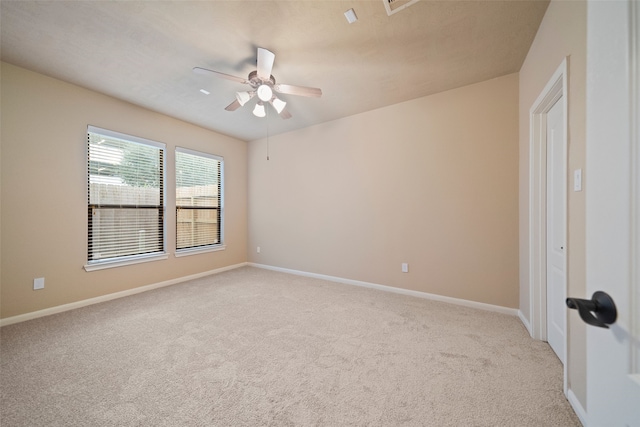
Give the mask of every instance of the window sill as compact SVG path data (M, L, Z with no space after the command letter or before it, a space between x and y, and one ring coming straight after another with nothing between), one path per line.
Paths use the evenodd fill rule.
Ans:
M86 264L84 267L85 271L89 272L93 271L124 266L148 262L168 259L168 253L159 253L161 254L143 255L129 258L125 259L117 259L106 261L97 261L93 263Z
M180 257L210 252L221 251L226 249L226 245L216 245L214 246L209 246L200 248L186 249L176 250L175 257Z

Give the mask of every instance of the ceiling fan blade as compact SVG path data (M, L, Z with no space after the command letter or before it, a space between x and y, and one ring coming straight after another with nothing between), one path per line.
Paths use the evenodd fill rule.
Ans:
M321 89L308 87L290 85L286 84L274 84L274 90L279 93L311 97L321 97L322 93Z
M230 104L226 107L225 106L225 110L230 111L234 111L240 107L241 105L238 101L237 99Z
M290 112L285 108L284 108L279 115L280 115L281 118L287 120L285 119L290 119L292 116Z
M197 74L208 75L212 75L218 77L245 84L249 83L245 78L238 77L220 72L199 67L194 67L193 72Z
M257 74L260 79L267 81L270 79L272 69L275 57L275 54L268 50L263 48L258 48L257 65Z

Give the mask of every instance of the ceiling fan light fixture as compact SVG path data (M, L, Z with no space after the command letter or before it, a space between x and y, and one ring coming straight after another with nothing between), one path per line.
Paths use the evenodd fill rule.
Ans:
M199 67L193 67L193 73L211 76L249 85L250 90L235 92L235 99L223 109L227 111L234 111L247 104L258 94L259 101L255 103L252 113L257 117L267 117L269 108L273 108L283 120L293 117L286 107L288 103L278 98L274 94L283 94L288 97L290 95L319 98L323 95L321 89L317 88L276 83L276 79L271 73L273 66L275 54L267 49L258 47L257 52L257 69L249 73L246 79L221 72ZM419 1L417 0L383 0L387 1ZM205 95L209 91L202 90ZM355 16L353 9L351 14ZM271 107L266 106L267 102Z
M282 111L283 111L286 105L286 102L276 97L275 96L271 102L271 103L279 115Z
M253 113L255 116L260 117L265 117L266 115L266 113L264 105L262 102L258 102L254 108Z
M236 98L238 102L241 106L244 106L246 102L248 102L255 94L255 92L249 92L245 91L243 92L236 92Z
M257 94L260 100L264 102L266 102L270 101L273 95L272 89L267 85L265 84L261 84L257 89Z

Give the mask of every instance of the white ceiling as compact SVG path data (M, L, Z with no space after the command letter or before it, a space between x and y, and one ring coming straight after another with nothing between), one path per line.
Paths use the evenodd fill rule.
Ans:
M1 0L0 5L1 60L69 82L244 140L251 140L316 124L497 77L519 71L548 4L548 0L508 0L438 1L424 0L388 17L382 0L352 1L61 1L19 1ZM256 47L265 47L276 54L272 75L281 83L322 88L322 99L282 95L293 118L284 121L271 109L269 118L261 119L251 115L253 101L232 113L223 109L234 100L234 92L250 88L232 81L194 74L192 67L204 67L244 78L256 69ZM349 25L343 13L353 7L359 20ZM200 89L209 90L211 95L201 94Z

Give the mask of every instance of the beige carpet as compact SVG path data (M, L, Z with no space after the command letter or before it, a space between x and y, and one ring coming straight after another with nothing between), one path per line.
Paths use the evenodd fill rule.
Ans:
M374 426L576 426L581 425L562 393L562 366L546 343L531 340L518 318L384 292L247 267L81 309L1 328L1 427L20 426Z

